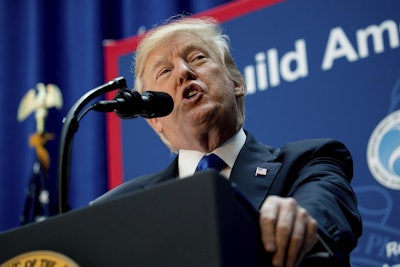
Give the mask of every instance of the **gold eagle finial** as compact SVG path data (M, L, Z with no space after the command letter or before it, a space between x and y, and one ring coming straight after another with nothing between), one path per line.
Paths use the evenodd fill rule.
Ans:
M36 87L37 91L33 88L28 91L23 97L19 105L17 117L18 121L22 121L26 119L31 113L35 112L36 126L36 132L40 134L44 133L45 129L45 122L48 112L47 110L53 107L61 109L63 104L63 100L62 95L60 90L57 86L53 84L49 84L46 86L42 83L38 83Z

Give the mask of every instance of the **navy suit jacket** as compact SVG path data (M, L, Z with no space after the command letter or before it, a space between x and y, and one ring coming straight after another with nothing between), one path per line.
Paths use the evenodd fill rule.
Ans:
M267 196L272 195L287 197L292 197L318 221L320 235L334 253L334 263L323 266L349 266L349 253L356 246L358 238L361 234L361 219L357 207L356 197L350 185L353 173L353 162L350 154L344 145L336 140L328 139L313 139L290 143L280 148L275 148L262 144L255 140L253 136L246 132L247 136L245 144L239 154L231 172L229 180L237 185L240 190L256 208L260 207ZM149 188L164 181L175 179L178 175L178 155L167 168L158 173L141 176L127 182L96 199L93 203L101 203L128 193ZM266 168L268 173L264 176L255 175L257 167ZM309 263L303 266L315 266Z

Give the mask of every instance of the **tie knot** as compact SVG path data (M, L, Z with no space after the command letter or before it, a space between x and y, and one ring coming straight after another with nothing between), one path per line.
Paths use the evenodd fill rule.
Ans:
M225 162L218 156L214 154L204 155L203 157L199 162L196 168L196 171L198 171L210 169L214 169L219 172L227 166Z

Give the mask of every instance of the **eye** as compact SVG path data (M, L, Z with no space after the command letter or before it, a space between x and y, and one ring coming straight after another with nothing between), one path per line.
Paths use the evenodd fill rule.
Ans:
M160 70L157 74L157 78L158 78L168 73L169 71L170 73L170 69L164 68Z
M193 62L200 61L206 58L206 55L204 53L198 52L196 54L195 52L192 56L191 54L190 61Z
M206 55L200 54L196 56L195 59L196 60L200 60L207 57L204 56Z

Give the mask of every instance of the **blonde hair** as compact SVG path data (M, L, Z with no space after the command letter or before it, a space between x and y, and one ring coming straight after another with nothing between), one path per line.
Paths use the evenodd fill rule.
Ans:
M135 85L135 89L142 93L144 91L144 87L142 79L147 59L150 53L164 40L173 35L180 32L190 33L200 38L212 48L214 52L220 60L228 75L236 86L241 86L245 94L246 92L246 86L243 76L236 65L230 51L229 37L225 34L223 34L222 28L215 19L207 17L208 18L192 18L179 16L169 19L166 23L151 30L146 34L139 44L137 49L134 63ZM240 122L241 126L244 122L245 104L244 97L241 97L236 100L241 117ZM161 135L160 136L164 143L173 150L165 137Z

